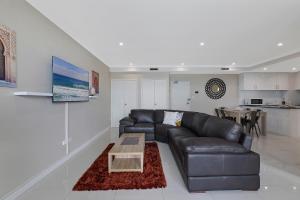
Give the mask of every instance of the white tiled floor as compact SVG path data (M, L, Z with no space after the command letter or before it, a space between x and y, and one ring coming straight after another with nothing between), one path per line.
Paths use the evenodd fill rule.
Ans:
M162 200L181 200L186 199L209 200L224 200L228 199L233 200L288 200L300 200L300 178L296 176L277 169L268 165L262 159L261 172L261 189L258 191L218 191L202 193L188 193L181 177L169 148L166 144L159 143L159 147L164 171L167 181L167 188L163 189L139 190L98 191L90 192L74 192L71 190L73 186L83 173L106 146L107 144L100 145L96 143L92 145L51 174L18 199L25 200L77 200L122 200L130 200L141 199L145 200L149 199ZM115 129L111 132L115 134Z
M261 159L267 164L271 165L289 172L294 174L300 176L300 139L283 136L271 134L267 134L267 136L261 136L259 139L255 138L253 145L253 150L261 154Z

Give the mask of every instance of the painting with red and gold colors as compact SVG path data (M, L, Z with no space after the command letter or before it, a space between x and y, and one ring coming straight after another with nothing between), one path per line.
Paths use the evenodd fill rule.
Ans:
M92 88L94 89L95 93L95 94L99 94L99 73L98 73L94 71L92 71Z

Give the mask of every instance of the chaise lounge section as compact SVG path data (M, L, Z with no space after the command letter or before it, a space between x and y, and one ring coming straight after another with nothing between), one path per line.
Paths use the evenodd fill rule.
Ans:
M234 122L222 119L202 113L194 112L177 111L183 113L182 123L180 127L163 124L164 115L164 111L172 111L170 110L150 110L136 109L131 111L129 116L120 120L119 131L120 135L127 132L134 133L144 132L148 141L155 140L166 143L168 143L186 185L190 192L194 192L214 190L258 190L260 186L260 158L258 154L251 151L252 138L247 134L245 134L240 126Z

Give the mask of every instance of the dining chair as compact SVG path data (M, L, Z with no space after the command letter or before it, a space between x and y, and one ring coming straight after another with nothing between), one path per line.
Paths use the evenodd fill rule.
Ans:
M251 117L247 115L246 115L242 117L241 118L241 125L244 127L246 127L247 123L247 120ZM249 111L252 109L248 108L244 108L243 110Z
M262 133L259 125L259 121L261 117L261 111L263 110L257 109L256 117L255 121L255 125L256 125L259 131L260 135L262 135Z
M249 119L246 119L246 122L244 122L246 126L247 132L248 130L250 135L251 134L253 135L254 130L257 136L258 138L259 136L259 132L258 134L256 123L257 125L257 112L259 111L251 111L249 114Z
M219 109L217 108L215 108L215 112L217 117L222 118L220 116Z
M221 118L223 119L227 119L232 121L236 121L236 118L232 117L226 115L225 110L224 112L225 107L221 107L219 111L220 113Z

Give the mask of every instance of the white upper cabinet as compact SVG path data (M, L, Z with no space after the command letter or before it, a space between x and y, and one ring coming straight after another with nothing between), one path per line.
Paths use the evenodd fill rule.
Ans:
M275 74L276 86L276 90L288 90L292 89L291 84L290 77L289 79L290 75L289 73L277 73Z
M240 90L288 90L292 88L290 86L289 73L243 73L242 75L241 73L239 80L240 86Z
M258 78L253 74L255 73L242 73L244 74L240 74L239 81L240 90L257 90L258 88L256 79Z

